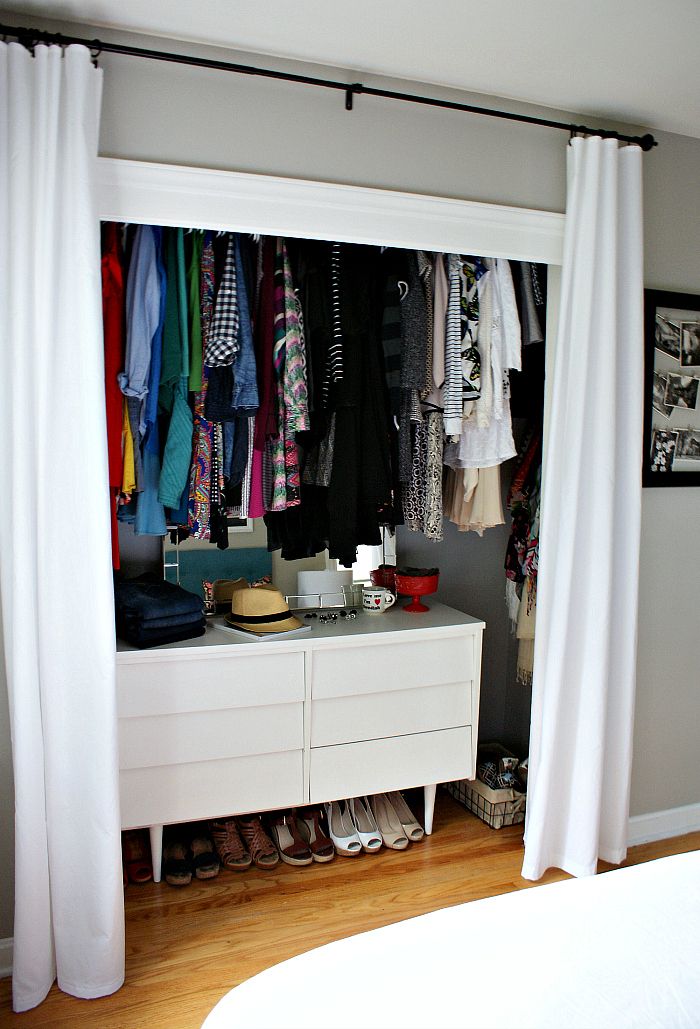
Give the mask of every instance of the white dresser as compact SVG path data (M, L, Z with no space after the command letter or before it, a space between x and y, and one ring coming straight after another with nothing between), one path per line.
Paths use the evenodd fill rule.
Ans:
M233 814L271 810L423 785L426 803L426 832L431 832L436 783L474 776L483 622L435 602L424 615L404 612L399 601L391 611L323 624L314 619L311 632L263 643L236 636L209 625L203 637L144 651L119 643L117 658L117 689L119 726L121 814L122 828L150 827L155 879L160 877L163 825Z

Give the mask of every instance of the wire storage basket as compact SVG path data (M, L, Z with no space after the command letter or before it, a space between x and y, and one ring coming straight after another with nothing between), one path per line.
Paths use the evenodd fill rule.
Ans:
M472 781L464 779L444 784L448 793L468 810L477 816L493 829L498 829L523 822L525 817L526 793L510 788L493 788L478 778ZM487 759L498 761L501 757L515 757L507 749L496 743L480 746L478 750L477 765Z
M460 780L445 784L447 791L456 800L492 828L496 829L523 822L525 817L526 795L510 789L495 790L478 780Z

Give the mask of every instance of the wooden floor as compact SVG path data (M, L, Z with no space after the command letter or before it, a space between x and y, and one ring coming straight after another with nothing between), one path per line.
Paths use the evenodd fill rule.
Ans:
M20 1016L11 1013L10 979L0 981L0 1026L118 1029L198 1029L210 1009L232 986L277 962L336 939L443 907L565 878L565 873L550 871L539 884L531 884L519 877L522 858L522 825L494 832L439 790L433 836L403 852L386 851L353 859L338 857L330 864L296 868L281 864L275 871L222 872L217 879L177 890L161 883L127 887L125 898L126 920L126 985L112 997L82 1002L53 988L44 1004ZM628 865L673 853L700 849L700 832L631 849ZM262 1014L256 1029L269 1025Z

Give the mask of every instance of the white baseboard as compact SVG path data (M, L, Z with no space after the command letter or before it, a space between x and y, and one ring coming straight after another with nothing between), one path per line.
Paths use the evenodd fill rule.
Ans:
M644 843L681 835L700 830L700 803L674 808L630 817L628 829L628 846L633 846Z
M13 938L0 939L0 979L12 975L13 953Z

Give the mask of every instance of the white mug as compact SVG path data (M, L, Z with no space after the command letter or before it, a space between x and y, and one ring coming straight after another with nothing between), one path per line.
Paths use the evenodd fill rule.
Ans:
M363 587L362 596L363 609L368 612L377 613L382 613L395 603L396 598L391 592L384 588L370 587Z

